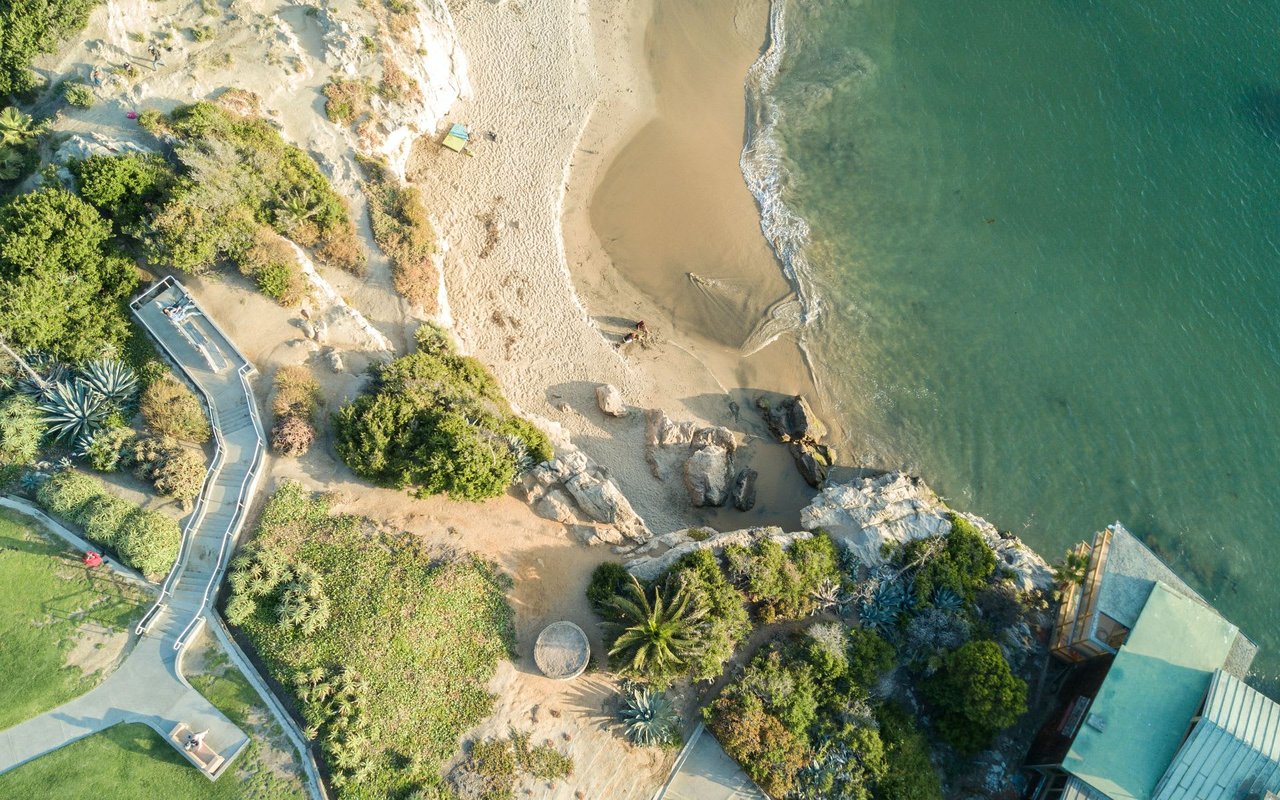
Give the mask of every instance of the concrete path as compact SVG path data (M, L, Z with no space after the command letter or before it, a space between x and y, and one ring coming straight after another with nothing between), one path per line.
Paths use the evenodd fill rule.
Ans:
M700 723L679 759L668 783L657 795L655 800L768 800L733 759L726 754L714 737Z
M264 438L248 378L254 369L213 322L197 312L180 323L165 316L162 309L180 302L193 302L177 282L166 278L130 303L136 316L203 395L211 418L216 447L200 498L187 522L180 553L155 605L149 610L137 628L143 636L119 668L95 689L68 703L0 733L0 773L119 722L143 722L169 741L169 733L181 722L194 731L209 730L206 744L225 759L211 779L221 774L248 742L248 736L188 684L181 671L182 652L203 624L254 492L264 455Z

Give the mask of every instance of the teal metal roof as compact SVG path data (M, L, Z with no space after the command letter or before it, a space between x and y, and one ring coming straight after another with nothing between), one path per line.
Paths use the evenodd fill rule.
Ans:
M1219 672L1214 675L1200 720L1170 766L1156 792L1156 800L1234 800L1240 797L1255 797L1266 791L1280 790L1280 706L1227 672Z
M1063 763L1063 768L1112 800L1150 800L1162 776L1174 758L1209 687L1213 674L1226 662L1239 630L1211 609L1168 588L1164 583L1155 583L1135 626L1114 660Z

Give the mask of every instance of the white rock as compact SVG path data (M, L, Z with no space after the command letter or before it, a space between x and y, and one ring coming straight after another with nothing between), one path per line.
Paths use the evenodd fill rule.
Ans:
M694 452L686 462L684 472L685 485L694 506L723 506L728 497L731 483L729 455L725 448L715 445L710 445Z
M619 389L611 385L605 384L596 387L596 397L600 410L607 415L615 417L623 417L629 414Z
M852 550L864 564L873 566L885 563L881 551L883 544L900 544L911 540L946 534L952 528L947 510L933 492L919 479L896 472L825 488L801 513L801 526L807 530L824 529Z
M664 535L663 541L672 543L664 553L634 558L624 564L629 572L644 580L653 580L669 569L672 565L686 554L702 549L709 549L718 553L729 545L752 546L759 540L770 539L785 547L797 540L810 538L812 534L808 532L796 532L788 533L775 526L744 529L717 533L706 528L688 529ZM634 553L653 550L652 542L644 548L637 549Z
M573 500L563 491L559 489L549 489L533 506L533 510L540 516L544 518L567 524L576 523L578 519Z

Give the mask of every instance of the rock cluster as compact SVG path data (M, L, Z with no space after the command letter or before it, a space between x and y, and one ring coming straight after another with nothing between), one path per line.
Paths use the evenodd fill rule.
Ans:
M571 446L561 446L561 456L534 468L524 475L521 484L527 500L539 516L565 524L579 541L588 544L610 544L617 545L643 543L652 538L648 528L616 485L588 456Z
M1053 585L1053 571L1040 556L1011 535L1001 533L983 518L951 511L921 479L897 471L825 488L801 513L801 526L807 530L823 529L855 554L865 565L874 566L884 563L884 546L900 544L911 540L947 534L950 530L952 515L957 514L974 525L997 556L998 563L1020 591L1049 590Z
M750 547L762 539L771 539L786 547L796 540L809 538L813 535L807 531L787 533L777 526L766 526L723 532L719 532L706 528L685 529L662 535L635 549L625 564L627 570L642 580L653 580L660 576L684 555L699 549L711 549L718 553L725 547L732 544Z
M700 427L691 422L674 422L661 410L648 410L646 414L646 458L655 477L665 481L678 467L692 504L697 507L720 507L732 498L738 510L749 510L754 503L754 471L742 470L735 476L732 459L739 445L732 431L722 426ZM741 491L734 491L741 483L746 484ZM749 481L745 476L748 471L752 476Z
M771 432L782 442L786 444L801 474L809 485L818 488L826 480L829 469L833 465L835 454L830 446L821 442L827 432L824 425L818 419L805 399L800 396L793 396L773 403L762 397L757 400L757 405Z

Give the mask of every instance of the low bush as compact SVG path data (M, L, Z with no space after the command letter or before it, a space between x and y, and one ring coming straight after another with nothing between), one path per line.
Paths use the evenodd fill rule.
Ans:
M917 729L909 715L898 704L886 703L875 710L886 754L886 770L877 783L876 796L896 800L942 800L943 796L940 779L929 755L929 745L923 734Z
M167 376L147 387L141 395L141 411L147 426L159 434L198 443L206 442L211 436L208 420L201 402L187 386L171 376Z
M432 260L435 249L435 233L430 224L420 190L416 187L403 185L380 163L368 160L362 160L368 179L362 187L369 204L370 220L375 241L392 262L394 287L412 304L431 311L435 308L439 276Z
M728 754L736 760L759 786L772 797L785 797L793 788L797 773L811 761L812 754L806 740L788 728L779 718L768 711L762 698L750 692L727 691L709 707L707 725Z
M630 574L620 563L606 561L598 565L593 572L586 594L593 609L601 618L610 619L614 618L614 611L611 605L613 599L624 594L631 580Z
M693 681L714 680L723 672L724 666L750 634L751 626L742 593L724 577L716 556L709 549L701 549L687 555L674 565L669 579L688 593L695 608L706 609L705 625L700 637L700 647L690 666L689 676Z
M29 93L39 85L39 78L30 68L31 61L39 55L53 52L62 40L85 26L90 12L97 4L96 0L63 0L59 2L17 2L5 4L3 33L0 37L0 96Z
M450 774L449 779L457 800L509 800L514 797L514 789L517 778L522 774L528 774L540 780L552 782L571 776L573 768L573 759L558 752L549 741L537 746L530 746L531 735L511 729L508 739L490 739L472 743L465 760Z
M334 78L323 89L326 100L325 113L329 120L337 124L346 125L351 123L369 110L369 101L372 91L370 83L363 79L346 79Z
M316 437L316 432L314 426L304 418L294 415L287 415L278 419L271 429L271 447L277 454L287 457L299 457L308 452Z
M0 399L0 466L25 465L34 461L38 455L41 437L45 431L41 413L33 400L22 395L13 394Z
M37 501L49 512L81 527L86 538L116 553L120 561L152 578L162 575L170 569L178 553L181 535L178 523L163 514L142 509L105 491L103 484L93 477L71 470L64 470L47 479L37 490Z
M772 539L761 539L751 550L739 545L730 545L723 550L729 575L745 592L761 622L766 623L806 617L818 610L820 590L826 585L839 586L842 579L835 546L829 536L818 534L806 539L796 540L786 549Z
M173 172L163 157L155 154L130 153L116 156L95 155L68 163L69 168L76 179L80 195L101 213L114 222L118 231L136 235L140 233L139 226L150 207L160 201L174 180Z
M63 97L70 106L85 109L91 108L94 104L96 99L92 88L83 82L75 81L64 81L61 85L61 92Z
M1026 709L1027 683L1013 674L1000 648L991 641L975 641L964 645L946 656L937 672L921 685L922 692L933 708L937 728L942 737L964 755L973 755L988 747L1001 730L1013 724Z
M893 561L900 566L911 567L916 606L922 607L932 604L940 591L945 589L961 598L966 604L972 602L976 591L986 585L995 569L995 555L974 526L961 516L952 515L952 530L945 536L913 540L900 548Z
M306 297L307 283L295 252L287 240L267 227L261 225L256 231L250 245L234 257L239 268L243 274L254 279L260 291L283 306L290 307L298 305Z
M129 465L133 447L133 441L136 435L131 428L117 426L106 428L95 435L86 450L86 458L92 468L100 472L109 473L117 471L120 467Z
M445 350L422 350L381 367L366 392L341 409L335 417L336 448L341 458L360 476L382 486L411 489L419 498L443 492L456 499L481 500L500 495L521 471L551 457L551 447L543 432L512 412L491 375L477 360ZM427 332L422 337L441 347Z
M299 365L281 367L276 373L273 381L274 391L272 410L277 417L298 416L308 420L313 420L318 409L321 395L319 383L307 367Z

